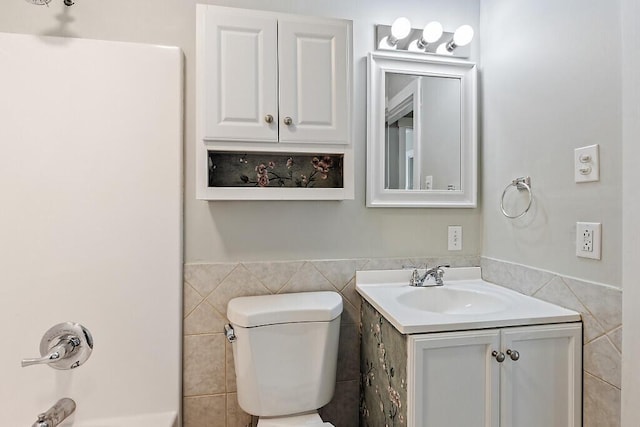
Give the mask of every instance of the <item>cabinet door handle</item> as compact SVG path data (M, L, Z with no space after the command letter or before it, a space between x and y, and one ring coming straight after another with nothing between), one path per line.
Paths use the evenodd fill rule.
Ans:
M274 121L274 117L270 114L267 114L264 119L266 123L270 124Z
M511 360L515 361L519 360L520 356L518 351L509 349L507 349L506 354L510 356Z
M505 358L505 354L502 352L498 352L494 350L492 353L492 356L495 357L496 361L500 363L504 362Z
M292 125L293 121L292 118L287 116L283 120L284 124L288 126Z

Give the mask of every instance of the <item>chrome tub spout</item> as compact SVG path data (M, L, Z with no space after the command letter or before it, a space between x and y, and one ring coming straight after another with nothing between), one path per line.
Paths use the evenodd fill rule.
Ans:
M61 399L47 411L38 415L38 419L31 427L55 427L60 424L76 410L76 403L70 397Z

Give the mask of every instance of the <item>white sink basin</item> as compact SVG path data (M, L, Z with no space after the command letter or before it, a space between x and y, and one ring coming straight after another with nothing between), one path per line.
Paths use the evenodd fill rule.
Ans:
M477 329L497 327L581 321L579 313L527 296L503 287L486 282L481 279L480 268L446 268L443 286L431 287L416 287L408 286L411 270L360 271L356 273L356 291L375 308L397 329L404 334Z
M475 315L480 314L493 313L505 310L508 306L508 301L498 295L472 290L467 290L451 287L440 286L434 287L414 288L397 296L398 303L412 309L445 314Z

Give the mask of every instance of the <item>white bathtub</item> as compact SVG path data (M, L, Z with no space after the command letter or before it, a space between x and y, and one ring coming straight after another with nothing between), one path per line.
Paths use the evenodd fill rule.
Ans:
M143 414L131 416L106 418L90 420L75 420L75 413L58 427L178 427L177 413L173 412L164 412L160 413Z

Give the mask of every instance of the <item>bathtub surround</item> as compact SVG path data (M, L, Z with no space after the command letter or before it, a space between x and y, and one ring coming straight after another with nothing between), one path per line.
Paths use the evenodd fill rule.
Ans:
M184 427L244 427L251 424L251 417L242 411L237 404L235 377L232 350L223 333L226 320L226 308L228 301L234 297L308 291L336 291L342 295L344 307L342 316L335 398L320 411L322 418L340 427L356 427L358 423L359 387L359 345L360 299L355 290L355 270L401 269L405 265L423 265L450 264L458 267L479 265L479 257L454 257L450 258L400 258L288 261L198 264L186 264L184 270Z
M31 426L38 415L65 396L77 402L73 425L163 425L148 420L164 418L164 426L170 427L180 409L181 361L182 201L182 55L179 49L127 43L0 33L0 193L2 197L0 212L0 320L4 326L3 338L12 344L0 353L0 423L4 426ZM89 330L95 343L90 358L75 370L58 370L45 366L20 367L20 359L40 356L39 345L44 333L53 326L68 321L80 323ZM149 414L144 422L134 422L140 414ZM40 9L21 1L37 13ZM108 422L115 418L131 422Z
M584 324L583 350L584 358L583 398L584 412L583 419L584 427L620 427L622 326L622 291L618 288L568 277L518 264L482 257L481 262L483 280L485 280L581 313Z

